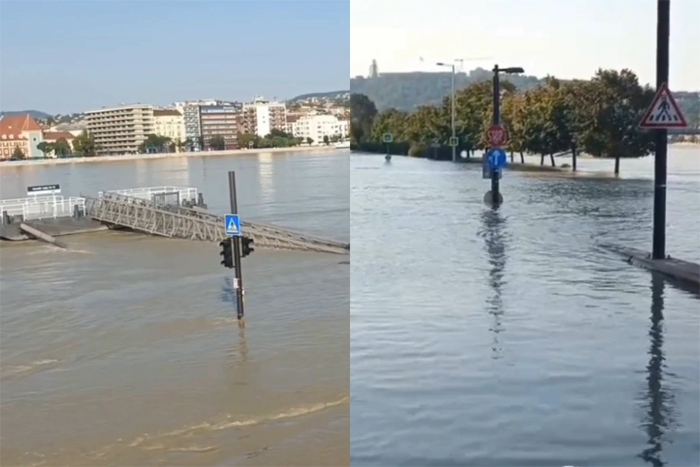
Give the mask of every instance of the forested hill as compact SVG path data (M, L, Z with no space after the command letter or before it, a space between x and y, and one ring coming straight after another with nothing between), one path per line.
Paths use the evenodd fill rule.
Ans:
M451 81L451 72L442 73L412 72L410 73L384 73L376 78L366 78L360 77L352 78L350 84L351 92L366 95L373 101L380 112L392 108L410 111L421 105L429 104L433 105L441 103L443 98L450 93ZM486 80L492 78L492 71L478 68L467 73L455 73L455 88L463 87L473 82ZM508 75L501 78L510 81L519 89L526 90L537 86L541 80L536 77L524 75Z
M409 73L385 73L376 78L365 78L361 77L351 78L351 93L364 94L375 103L377 110L381 112L393 107L399 110L411 111L421 105L432 105L441 104L443 97L450 95L451 77L451 72L440 73L413 72ZM695 128L700 127L700 92L679 91L673 93L691 126ZM492 79L492 71L478 68L467 73L456 73L455 78L456 89L474 82ZM510 81L520 90L527 90L537 86L545 79L524 75L503 75L502 80Z

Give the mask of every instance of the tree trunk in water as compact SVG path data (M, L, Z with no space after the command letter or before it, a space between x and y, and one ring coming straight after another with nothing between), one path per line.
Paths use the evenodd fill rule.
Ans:
M524 154L521 150L520 155L521 163L525 165Z
M510 162L513 163L514 161L514 153L512 150L510 153Z
M550 153L550 157L551 165L552 167L556 167L554 156L554 154L552 153Z
M619 175L620 163L620 159L619 155L616 155L615 158L615 162L614 173L616 176Z
M543 166L544 164L544 160L545 154L541 154L541 158L540 165Z
M577 155L576 148L574 147L572 147L572 171L575 172L576 172L577 168Z

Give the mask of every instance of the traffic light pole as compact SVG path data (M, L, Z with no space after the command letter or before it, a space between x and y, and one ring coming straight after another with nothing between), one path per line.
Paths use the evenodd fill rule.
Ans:
M231 241L233 245L234 267L237 286L235 289L237 304L237 317L240 323L243 320L244 316L243 284L242 279L241 250L241 244L240 237L232 237ZM230 202L231 214L238 214L237 207L237 200L235 174L234 171L228 171Z
M493 79L493 118L492 122L494 126L500 124L500 88L499 69L497 64L493 69L494 74ZM498 170L491 169L491 185L492 205L495 207L500 204L500 182L499 178L500 174Z

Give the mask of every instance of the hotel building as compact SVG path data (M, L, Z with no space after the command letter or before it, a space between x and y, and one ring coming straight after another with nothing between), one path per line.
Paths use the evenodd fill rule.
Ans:
M154 106L134 103L134 105L125 105L86 112L87 130L94 138L98 155L118 155L138 153L139 146L146 140L147 135L155 133L155 127Z

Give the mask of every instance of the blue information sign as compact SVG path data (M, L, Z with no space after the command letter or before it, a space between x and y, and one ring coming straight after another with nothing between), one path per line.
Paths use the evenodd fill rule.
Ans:
M226 214L224 219L225 223L225 228L227 236L233 237L236 236L241 236L241 224L239 215L235 214Z
M507 162L507 157L506 153L503 149L498 147L495 147L490 149L487 155L487 159L490 170L499 170L506 166Z

